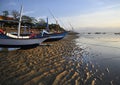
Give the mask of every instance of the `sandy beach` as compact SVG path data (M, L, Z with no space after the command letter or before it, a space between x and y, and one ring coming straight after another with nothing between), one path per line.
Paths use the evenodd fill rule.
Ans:
M94 65L91 61L87 61L87 63L85 60L81 55L86 52L83 52L84 50L80 48L75 44L75 40L77 37L77 35L75 34L68 34L65 38L59 41L53 42L43 43L46 44L52 44L49 46L41 46L34 48L25 50L23 49L12 51L6 51L0 52L0 85L96 85L94 84L100 85L100 81L102 81L105 74L98 70L99 65ZM107 69L106 73L109 73L109 70ZM109 84L113 82L111 81L110 81Z
M120 0L68 0L33 0L35 1L29 0L1 0L0 3L0 85L120 85ZM60 40L58 41L52 41L54 40ZM50 42L44 42L48 40Z

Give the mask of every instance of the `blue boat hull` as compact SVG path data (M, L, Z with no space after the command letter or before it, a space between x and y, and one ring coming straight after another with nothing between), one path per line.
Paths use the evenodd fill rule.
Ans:
M43 42L48 42L57 41L63 39L67 34L67 32L61 32L63 33L58 33L46 34L42 35L44 36L48 36L50 37ZM38 36L36 37L38 37L42 36L40 35Z

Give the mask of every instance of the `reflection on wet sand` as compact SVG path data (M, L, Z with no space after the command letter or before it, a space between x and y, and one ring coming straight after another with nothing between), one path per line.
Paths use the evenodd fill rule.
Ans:
M12 51L20 49L21 48L0 48L0 52L5 52Z
M98 35L92 34L90 35L86 34L82 34L78 35L81 37L76 40L77 44L78 46L79 44L79 47L84 49L84 53L87 52L87 54L81 56L84 56L85 58L84 60L92 61L93 65L98 66L98 69L95 71L100 71L96 73L98 74L96 75L99 75L99 72L101 72L100 76L98 76L96 78L96 82L94 82L98 85L110 85L108 84L113 85L118 85L120 84L119 80L120 82L120 75L119 77L120 73L119 71L120 67L119 64L120 56L119 58L120 52L119 53L120 49L120 36L117 36L111 33L107 33L104 35L100 34ZM100 80L101 82L97 81ZM86 59L87 58L89 59Z

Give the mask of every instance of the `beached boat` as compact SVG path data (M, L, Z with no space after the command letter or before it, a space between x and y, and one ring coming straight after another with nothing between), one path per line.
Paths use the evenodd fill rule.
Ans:
M0 34L0 47L14 48L22 48L35 47L40 45L43 41L47 39L47 37L45 38L46 37L36 38L14 38L7 36L4 34Z
M67 32L66 31L62 32L58 32L57 34L57 32L51 33L46 30L50 30L49 28L48 21L48 17L47 19L47 26L45 31L44 29L41 34L42 35L37 35L37 37L44 36L48 36L50 37L43 42L54 41L56 41L64 38L67 34Z
M46 37L44 36L48 36L50 37L43 42L54 41L55 41L63 39L67 34L67 32L66 31L58 33L48 33L44 31L45 32L41 34L43 35L37 35L37 37L43 36Z
M48 38L44 36L42 37L37 38L39 37L35 37L35 35L32 35L32 34L28 36L20 36L20 32L21 22L22 12L22 8L21 6L20 17L18 28L18 35L13 35L9 33L4 33L4 31L0 30L0 47L5 47L10 48L8 47L15 48L13 47L17 48L15 47L20 48L24 48L31 47L35 46L33 47L40 45L43 41L47 39Z

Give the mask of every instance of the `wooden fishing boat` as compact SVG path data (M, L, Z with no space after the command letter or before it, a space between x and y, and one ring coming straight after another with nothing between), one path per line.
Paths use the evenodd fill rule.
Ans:
M43 42L53 41L57 41L63 39L67 34L67 32L65 30L64 32L56 33L44 33L41 35L37 35L38 38L42 36L46 37L44 36L50 36Z
M8 36L4 34L1 34L0 32L0 47L14 48L22 48L35 47L40 45L41 43L47 39L47 37L35 38L36 37L32 38L13 38Z
M67 34L67 32L66 31L62 32L57 32L51 33L46 30L50 30L49 28L48 21L48 17L47 19L47 26L45 31L44 29L41 34L42 35L37 35L37 37L44 36L48 36L50 37L43 42L54 41L56 41L64 38Z
M15 47L20 48L35 47L39 45L48 38L44 36L37 38L39 37L35 37L35 35L33 36L34 35L24 36L20 36L20 32L21 22L22 12L22 8L21 6L20 17L18 28L18 35L13 35L9 33L4 33L4 31L0 30L0 47L5 47L10 48L8 47L15 48L13 47L17 48Z

